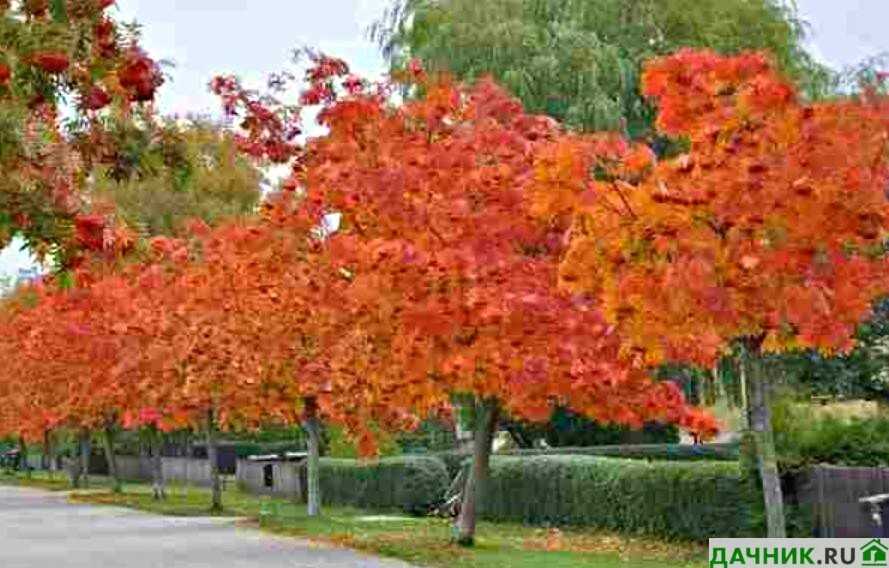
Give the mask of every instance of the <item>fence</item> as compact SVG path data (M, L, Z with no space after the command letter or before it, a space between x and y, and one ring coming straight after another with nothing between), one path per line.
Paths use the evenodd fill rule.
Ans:
M291 461L254 461L241 459L237 461L236 472L236 480L239 488L251 493L274 495L304 500L305 482L306 473L303 462Z
M209 461L205 459L162 457L162 470L165 481L183 483L204 486L209 486L211 482L210 467ZM117 464L120 477L124 479L135 481L148 481L152 479L151 462L149 458L128 456L117 456Z
M814 537L829 538L864 538L879 536L879 530L874 523L870 509L858 501L863 497L889 493L889 468L871 467L844 467L820 465L796 474L788 480L788 504L796 508L802 518L803 530L810 529Z

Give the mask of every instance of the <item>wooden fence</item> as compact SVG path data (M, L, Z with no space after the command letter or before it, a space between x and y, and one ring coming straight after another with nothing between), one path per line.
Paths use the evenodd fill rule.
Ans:
M812 530L812 536L823 538L867 538L881 535L881 530L874 522L870 508L859 501L863 497L889 493L889 468L871 467L844 467L820 465L799 473L788 479L786 490L788 503L796 512L800 520Z

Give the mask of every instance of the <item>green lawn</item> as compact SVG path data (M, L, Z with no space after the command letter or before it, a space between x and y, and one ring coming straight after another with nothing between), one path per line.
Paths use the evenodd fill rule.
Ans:
M595 567L600 568L696 568L705 566L706 550L699 545L667 542L651 538L623 536L589 530L553 530L509 524L480 523L476 547L469 549L450 544L451 525L444 519L403 517L399 514L384 514L339 507L325 508L322 518L306 518L304 505L283 500L250 495L229 487L224 494L225 516L246 517L246 522L278 534L291 535L340 545L384 556L399 558L420 566L458 568L539 568ZM170 515L193 516L209 514L209 493L206 489L178 486L171 487L167 501L157 502L152 499L149 486L142 484L127 484L123 494L110 493L106 479L95 478L89 491L74 491L69 496L74 501L128 507ZM0 475L0 483L11 483L58 490L67 489L63 476L52 482L42 473L35 473L30 481L18 476Z

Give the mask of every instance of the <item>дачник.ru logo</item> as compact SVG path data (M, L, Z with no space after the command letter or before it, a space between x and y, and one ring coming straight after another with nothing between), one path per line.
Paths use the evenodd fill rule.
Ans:
M709 554L709 568L733 568L740 567L775 568L793 568L815 566L823 567L838 566L854 568L889 568L889 544L876 538L872 539L710 539Z

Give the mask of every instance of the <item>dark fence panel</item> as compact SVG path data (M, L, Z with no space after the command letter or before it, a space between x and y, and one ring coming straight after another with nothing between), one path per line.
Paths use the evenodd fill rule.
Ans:
M790 501L811 525L814 536L825 538L833 537L842 538L866 538L879 535L880 530L873 521L871 509L858 501L864 497L889 493L889 468L869 467L846 467L819 465L792 476Z

